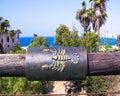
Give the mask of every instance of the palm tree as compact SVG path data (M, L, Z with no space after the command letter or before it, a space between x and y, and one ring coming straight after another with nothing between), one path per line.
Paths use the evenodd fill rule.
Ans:
M10 24L8 20L4 20L3 23L4 21L4 26L6 30L10 27Z
M19 34L21 34L21 30L19 29L18 28L15 32L17 35L17 39L19 39Z
M90 4L95 8L93 9L99 8L102 12L102 10L106 10L106 2L110 0L88 0L92 3Z
M8 34L10 34L11 38L13 36L15 36L15 31L14 30L10 30L9 29Z
M100 17L98 17L95 15L94 19L90 22L92 22L93 29L94 29L96 34L99 35L100 28L104 23L105 25L107 15L105 11L103 12L102 12Z
M38 37L38 35L36 34L34 34L34 38Z
M99 35L100 27L105 23L107 15L106 12L106 8L105 4L106 6L106 1L109 1L107 0L90 0L92 6L94 11L94 18L91 19L92 24L93 28L94 29L96 34Z
M0 17L0 21L4 20L3 19L3 17Z
M94 11L94 15L93 15L91 20L92 24L94 30L96 35L98 35L99 38L100 32L100 28L105 22L107 17L106 10L106 2L109 0L90 0L92 7L92 8ZM97 52L99 49L99 40L97 43L98 47L97 48Z
M81 26L84 28L84 32L87 32L88 28L90 24L90 19L89 10L86 9L86 2L84 0L82 3L82 9L79 9L76 14L76 19L80 21Z
M4 33L8 32L8 28L10 27L10 24L8 20L5 20L1 22L1 32L5 32Z
M2 27L1 29L2 26L1 26L3 19L3 17L0 17L0 33L1 31Z

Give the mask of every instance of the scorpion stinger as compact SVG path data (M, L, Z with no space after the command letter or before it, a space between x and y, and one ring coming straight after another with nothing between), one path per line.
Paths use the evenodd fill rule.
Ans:
M77 60L75 61L71 60L74 64L78 64L80 59L78 53L74 53L73 56L75 56Z

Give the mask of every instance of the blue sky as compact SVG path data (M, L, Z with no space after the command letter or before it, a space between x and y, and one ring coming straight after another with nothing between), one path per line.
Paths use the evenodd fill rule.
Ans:
M83 33L83 29L81 27L79 23L75 18L75 17L77 10L81 8L81 3L83 0L0 0L0 16L4 17L4 19L8 19L9 20L11 25L11 29L21 29L22 33L21 36L33 36L34 33L38 34L40 36L54 36L56 28L59 27L60 24L64 24L66 25L72 30L73 23L76 26L79 32L79 34L81 34ZM106 24L101 28L101 36L112 36L112 34L115 38L117 34L120 34L120 10L119 12L120 6L120 0L109 0L107 3L107 10L108 16ZM85 0L87 2L90 0ZM87 5L89 6L88 2Z

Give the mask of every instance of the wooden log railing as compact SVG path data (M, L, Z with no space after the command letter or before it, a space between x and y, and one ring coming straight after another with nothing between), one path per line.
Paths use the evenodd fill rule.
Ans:
M115 75L120 74L120 52L113 52L111 53L88 53L87 59L88 65L88 70L87 75L91 76L96 75ZM25 65L26 63L25 58L26 60L26 55L24 54L0 54L0 76L9 76L24 77L26 76L25 69Z
M25 77L26 76L25 71L25 61L26 55L20 54L0 54L0 76L10 76L21 77Z
M88 75L91 75L89 76L94 75L116 75L120 74L120 52L112 52L110 53L88 53Z

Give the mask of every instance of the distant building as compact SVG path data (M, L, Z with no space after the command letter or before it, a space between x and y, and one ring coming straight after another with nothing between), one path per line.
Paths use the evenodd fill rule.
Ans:
M16 34L14 33L15 34L4 33L0 32L0 53L6 53L11 50L12 46L17 43L18 43L17 39L16 38Z

